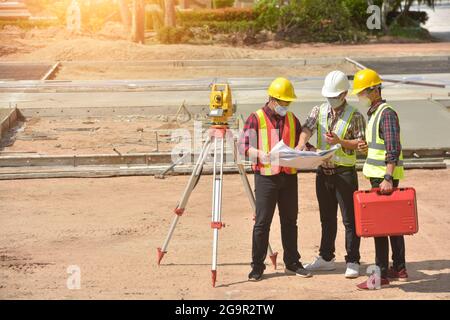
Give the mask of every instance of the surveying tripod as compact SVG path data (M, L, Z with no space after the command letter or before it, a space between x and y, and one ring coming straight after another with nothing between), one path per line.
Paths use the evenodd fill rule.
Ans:
M223 168L225 152L224 149L226 136L230 131L228 125L212 125L208 131L208 135L200 153L189 180L178 204L174 210L175 216L170 227L166 238L162 247L157 249L158 266L167 251L168 246L178 222L185 210L190 196L201 176L203 167L212 146L214 147L213 166L212 208L212 214L211 227L213 230L213 244L211 274L213 287L215 287L217 276L218 237L220 229L226 225L222 222L222 202ZM233 141L233 155L238 168L241 179L254 212L256 212L255 198L246 174L244 166L238 159L237 143L232 136ZM276 263L277 253L272 251L270 244L268 246L268 254L276 270Z

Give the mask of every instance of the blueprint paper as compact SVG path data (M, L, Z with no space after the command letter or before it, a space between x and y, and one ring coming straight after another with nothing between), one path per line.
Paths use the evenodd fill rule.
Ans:
M342 146L339 144L332 146L329 150L325 150L316 152L310 151L302 151L291 148L288 146L281 139L272 149L270 153L271 163L282 166L287 167L299 169L315 169L325 161L332 157L335 152Z

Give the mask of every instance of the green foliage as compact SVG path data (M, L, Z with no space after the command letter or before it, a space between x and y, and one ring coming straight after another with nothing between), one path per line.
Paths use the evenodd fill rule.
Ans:
M0 22L0 30L4 28L5 26L10 25L16 26L22 29L27 30L33 29L36 28L42 29L50 27L59 25L59 22L54 20L3 20L1 21Z
M298 14L300 11L300 1L292 1L285 5L280 5L280 1L276 0L260 0L256 3L255 10L258 16L257 21L260 26L265 29L275 32L288 31L290 25L298 22L300 18Z
M233 0L214 0L214 8L225 8L232 7L235 1Z
M366 22L369 15L367 12L368 5L367 0L341 0L343 6L347 9L350 16L350 21L361 29L366 28ZM373 4L381 7L383 0L373 0Z
M420 27L420 23L417 21L407 16L398 16L392 23L389 27L388 34L392 36L405 38L412 39L418 39L427 40L431 39L429 32L425 29Z
M204 9L189 11L177 12L177 21L182 24L186 23L190 23L202 21L241 21L246 20L248 21L256 19L256 13L251 9L227 8L223 9Z
M311 37L319 37L321 41L336 41L351 40L352 30L355 30L354 25L350 18L350 14L347 8L338 0L304 0L302 3L300 15L300 27L307 30L306 34Z
M249 32L255 32L258 30L257 25L255 21L201 21L197 22L186 23L184 26L188 28L203 28L207 27L208 31L212 33L226 33L244 32L242 33Z
M163 43L175 43L188 42L199 38L211 39L217 35L249 35L254 36L263 29L275 33L275 39L296 42L312 42L316 41L333 42L359 41L366 38L368 34L381 34L383 31L371 31L366 28L368 0L258 0L254 9L230 8L235 0L213 0L216 9L201 9L177 12L177 19L178 27L174 28L162 27L157 33L158 39ZM430 34L424 29L419 25L427 20L427 13L410 11L410 7L413 2L433 7L438 0L393 0L393 11L388 14L389 35L410 38L428 39ZM120 21L120 16L117 5L111 5L112 0L98 0L96 1L79 1L82 14L82 27L84 31L94 32L100 29L106 21ZM72 0L26 0L28 5L32 6L34 10L45 9L58 17L59 23L65 25L67 8ZM42 27L54 25L54 21L41 21L35 22L23 21L11 22L0 22L0 28L7 24L18 25L23 28ZM146 29L153 29L153 18L146 13ZM370 2L381 7L383 0L374 0ZM164 17L160 16L157 21L157 25L162 25ZM146 0L145 3L154 3L156 0ZM159 0L158 3L163 4L163 0Z
M187 28L183 27L163 27L158 30L157 35L158 40L162 43L167 44L171 44L184 43L189 42L189 41L192 37L192 35L191 31Z
M222 34L230 34L239 33L241 34L254 33L259 30L256 21L256 13L251 9L225 8L221 9L206 9L190 11L177 12L177 20L181 28L192 30L194 40L211 40L215 35Z
M358 30L356 22L352 21L350 12L348 8L342 0L296 0L280 5L279 0L259 0L256 6L256 11L258 14L258 24L265 29L276 32L279 39L296 42L309 41L326 41L326 42L355 40L355 38L361 38L364 34Z
M410 11L406 13L398 12L389 12L388 16L387 17L387 21L388 25L392 24L398 17L400 20L400 24L408 23L408 18L412 19L415 23L420 23L425 24L429 17L428 16L427 12L423 11Z

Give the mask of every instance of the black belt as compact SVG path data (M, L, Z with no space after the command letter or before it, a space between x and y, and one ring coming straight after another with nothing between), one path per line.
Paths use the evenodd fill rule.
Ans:
M355 166L350 166L352 167L346 166L338 166L334 168L325 168L321 166L317 169L325 175L329 176L337 174L348 171L351 171L355 170Z

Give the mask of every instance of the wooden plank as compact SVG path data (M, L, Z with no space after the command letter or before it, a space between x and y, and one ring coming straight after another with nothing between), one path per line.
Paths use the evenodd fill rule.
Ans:
M1 120L0 125L0 139L1 139L4 133L16 125L18 120L22 119L23 117L19 110L15 108L9 111Z
M56 72L58 69L60 65L60 62L56 62L44 75L41 79L42 80L50 80Z
M16 167L39 166L84 166L107 165L121 165L172 164L172 155L168 151L167 153L145 153L123 154L96 154L74 155L41 155L19 156L0 156L0 167ZM405 159L406 163L416 164L425 163L443 163L444 157L448 157L446 149L435 150L434 157L411 158ZM362 164L365 160L362 158L357 160L357 163ZM226 157L232 158L231 152L227 152ZM199 155L195 153L195 158Z
M159 166L137 167L98 167L87 167L83 168L79 167L75 168L67 168L61 167L57 169L48 170L47 168L38 168L38 170L29 170L32 168L21 169L17 171L5 170L0 170L0 180L25 179L59 178L96 178L105 177L128 176L138 176L153 175L161 173L166 167ZM190 174L192 170L192 166L182 166L177 168L176 174ZM224 166L224 173L236 173L237 169L235 166ZM205 166L202 174L212 174L212 166Z
M116 154L80 155L60 155L44 156L40 155L26 156L4 156L0 157L0 167L16 167L39 166L82 166L105 165L110 165L151 164L155 164L159 163L163 164L167 163L171 163L171 153L144 153L140 154L124 154L120 155Z
M156 106L154 107L74 107L66 108L68 107L33 108L21 108L20 110L25 117L51 117L72 116L77 117L90 116L94 117L111 116L129 116L130 114L138 116L141 115L145 116L148 115L174 115L179 107L180 106ZM189 106L189 111L192 113L206 113L207 111L205 105L198 105L196 106Z

